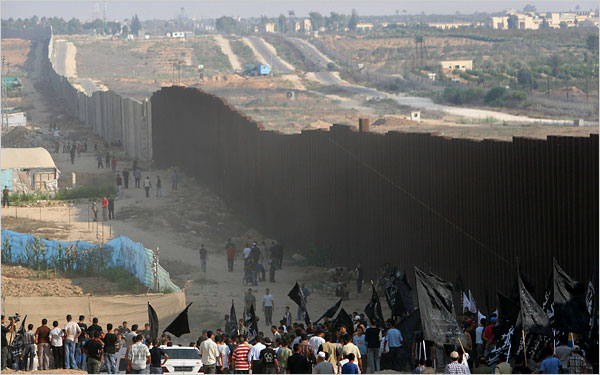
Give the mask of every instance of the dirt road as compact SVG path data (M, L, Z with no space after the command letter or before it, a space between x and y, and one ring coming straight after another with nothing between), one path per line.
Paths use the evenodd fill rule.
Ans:
M222 52L227 56L234 71L237 70L242 70L242 66L236 54L232 50L228 39L223 38L223 36L219 34L215 34L214 38L217 44L221 49Z
M287 74L295 70L293 66L278 56L274 47L259 37L244 37L243 40L245 44L249 46L262 64L270 65L275 73Z

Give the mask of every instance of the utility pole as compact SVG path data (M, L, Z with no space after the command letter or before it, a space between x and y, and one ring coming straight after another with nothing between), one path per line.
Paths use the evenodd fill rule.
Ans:
M2 129L7 131L8 127L8 73L9 63L3 55L1 61L1 86L2 86L1 90L2 100L1 104L2 120Z

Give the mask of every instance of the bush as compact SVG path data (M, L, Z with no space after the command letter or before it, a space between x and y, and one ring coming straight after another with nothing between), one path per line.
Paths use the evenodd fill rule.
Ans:
M494 106L514 106L522 102L527 99L528 94L520 90L510 91L504 87L495 87L487 92L484 98L484 103Z
M506 97L508 93L508 89L504 87L494 87L487 92L484 97L484 103L495 106L502 106Z
M77 187L73 189L62 189L55 195L55 199L60 200L68 200L84 198L99 198L106 197L117 194L117 189L115 185L109 184L105 184L97 186L87 186Z
M450 87L445 87L443 94L443 99L448 102L455 104L461 104L470 103L475 101L481 97L482 93L481 89L473 88L468 88L466 89Z

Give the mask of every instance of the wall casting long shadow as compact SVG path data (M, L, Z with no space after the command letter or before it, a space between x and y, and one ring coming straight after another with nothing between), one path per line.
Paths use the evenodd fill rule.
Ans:
M513 283L517 256L525 273L533 281L539 299L552 269L553 255L573 278L585 281L598 259L598 137L550 137L546 140L516 138L512 141L450 139L423 134L390 132L384 135L358 132L347 126L334 126L328 131L317 130L288 135L262 130L260 125L231 107L222 99L192 88L168 87L156 92L151 99L153 116L152 127L154 159L162 167L179 166L187 173L207 181L246 222L266 234L297 246L317 245L340 264L351 265L361 261L372 277L386 261L411 271L414 264L454 282L459 272L466 285L481 302L485 292L507 291Z

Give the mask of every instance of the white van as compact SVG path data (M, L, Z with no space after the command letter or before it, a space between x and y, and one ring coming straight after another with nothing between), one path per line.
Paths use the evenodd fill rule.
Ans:
M199 352L196 348L190 347L173 346L169 347L165 346L160 346L170 358L168 360L162 368L164 373L199 373L202 368L202 363ZM127 369L127 360L125 357L125 348L120 350L117 357L118 369L118 373L125 373Z

